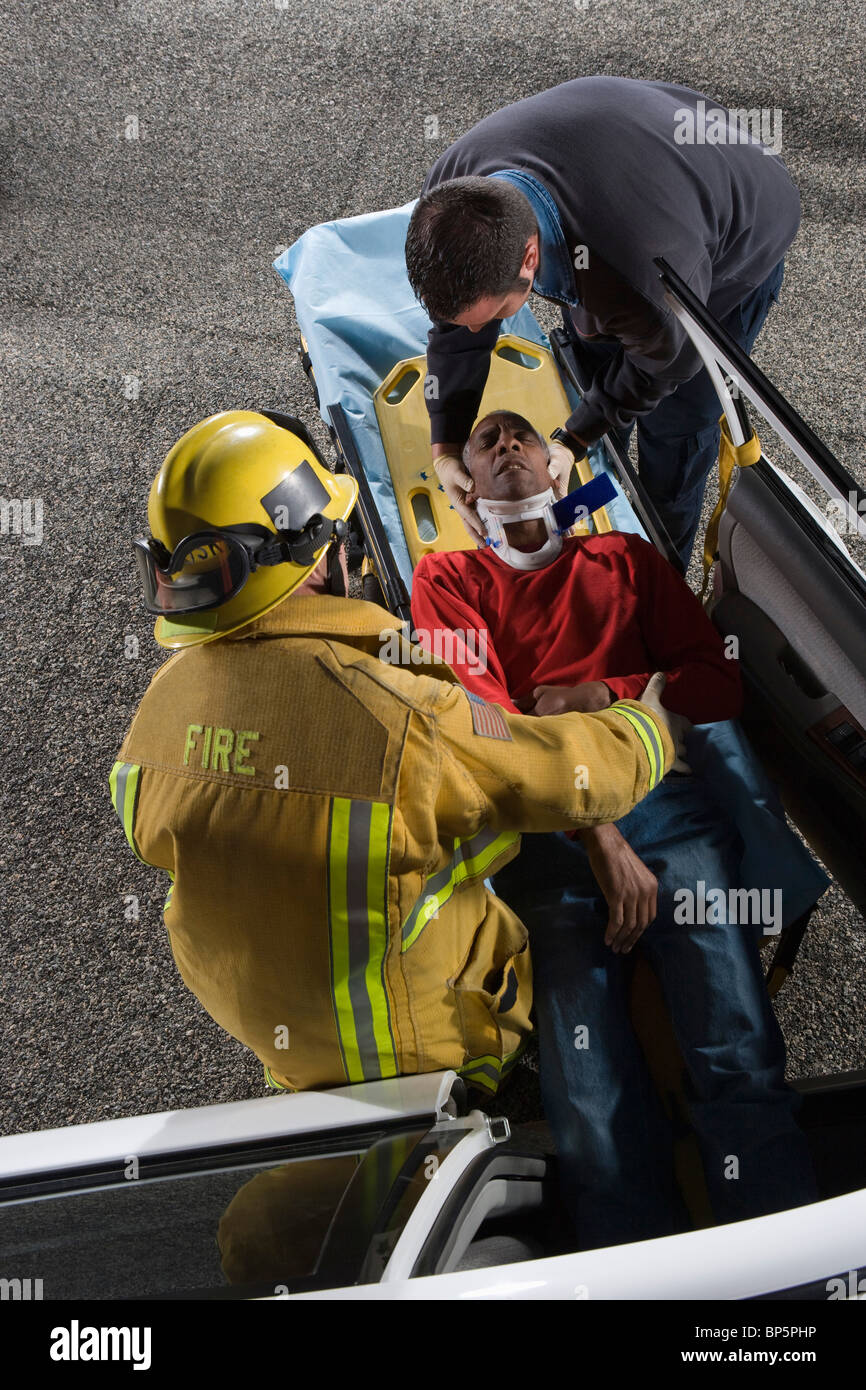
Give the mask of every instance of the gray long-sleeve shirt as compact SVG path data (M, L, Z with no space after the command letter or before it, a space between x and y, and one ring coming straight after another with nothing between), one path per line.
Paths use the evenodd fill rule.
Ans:
M572 260L578 305L570 314L581 335L619 340L621 347L609 365L598 372L567 427L587 443L647 412L701 368L701 360L664 299L654 258L663 255L715 317L722 317L758 287L784 255L800 224L800 202L796 187L779 157L740 131L735 119L721 123L718 103L685 87L597 75L576 79L499 110L473 127L439 157L425 181L424 191L453 178L514 169L527 172L542 183L555 202ZM428 372L438 379L438 399L428 399L433 442L464 443L477 413L501 321L495 320L479 332L437 321L428 335Z

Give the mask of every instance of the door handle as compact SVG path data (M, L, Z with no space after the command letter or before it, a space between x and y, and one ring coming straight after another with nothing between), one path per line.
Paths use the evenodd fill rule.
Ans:
M778 661L782 668L807 698L814 700L824 697L828 692L826 687L818 676L803 658L787 642L778 655Z

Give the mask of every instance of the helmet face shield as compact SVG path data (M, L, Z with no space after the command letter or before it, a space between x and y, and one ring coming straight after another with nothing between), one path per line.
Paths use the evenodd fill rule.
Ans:
M154 615L169 616L201 612L224 604L238 592L249 576L251 568L248 550L239 538L223 531L197 533L182 540L171 555L157 542L141 538L135 541L135 556L147 610Z

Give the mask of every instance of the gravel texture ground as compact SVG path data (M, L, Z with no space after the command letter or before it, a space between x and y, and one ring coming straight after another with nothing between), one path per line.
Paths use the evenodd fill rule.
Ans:
M421 7L338 0L191 0L26 2L5 6L0 42L2 78L2 391L3 497L44 498L43 543L0 537L4 631L0 1025L5 1040L1 1130L7 1133L262 1094L261 1068L252 1055L213 1024L178 978L161 921L164 878L133 860L110 808L106 777L135 707L161 657L137 593L128 542L143 529L149 483L167 449L195 421L225 407L278 406L315 418L306 382L296 360L292 301L270 267L276 252L315 222L402 203L416 194L428 164L452 139L497 106L574 76L599 72L682 82L732 106L781 108L784 156L802 192L804 223L790 254L784 296L759 341L755 357L847 466L862 477L864 286L863 242L863 11L851 0L827 7L814 0L718 3L429 0ZM778 1008L796 1076L865 1066L866 937L862 920L835 887L823 903ZM534 1084L531 1055L503 1108L521 1109Z

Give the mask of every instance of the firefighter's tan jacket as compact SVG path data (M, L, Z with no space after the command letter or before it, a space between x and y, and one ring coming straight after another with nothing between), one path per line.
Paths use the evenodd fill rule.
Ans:
M519 852L519 831L548 831L613 821L623 816L661 779L674 756L669 734L638 702L619 702L598 715L512 716L467 694L449 668L414 650L424 664L395 667L379 655L394 652L394 619L386 610L359 600L304 595L291 598L238 633L176 654L158 670L137 712L111 775L112 797L134 852L173 877L165 918L180 975L215 1020L258 1055L275 1084L302 1089L455 1067L471 1081L494 1089L530 1030L531 977L524 926L484 885L484 879Z

